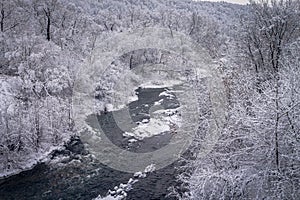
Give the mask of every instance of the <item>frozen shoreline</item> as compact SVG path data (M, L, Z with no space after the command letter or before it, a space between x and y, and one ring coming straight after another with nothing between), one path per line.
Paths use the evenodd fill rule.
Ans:
M5 179L15 175L17 175L25 171L28 171L33 169L36 165L49 161L50 159L49 157L51 156L53 152L57 151L62 150L65 148L62 144L61 146L51 147L48 151L42 152L41 152L34 157L30 159L29 160L23 168L14 169L14 170L8 172L0 173L0 180L5 180ZM69 142L71 138L69 138L68 142Z

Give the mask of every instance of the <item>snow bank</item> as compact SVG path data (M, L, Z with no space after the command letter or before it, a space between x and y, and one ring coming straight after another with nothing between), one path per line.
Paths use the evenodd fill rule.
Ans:
M27 158L26 162L22 162L22 166L20 163L19 168L11 170L8 170L0 173L0 179L2 179L18 174L23 171L31 170L32 169L39 163L50 161L50 157L51 153L57 150L61 150L65 147L59 146L52 146L49 150L45 151L42 151L36 154L33 154L31 157Z
M141 87L144 88L162 88L171 87L175 85L179 85L183 83L182 81L178 80L154 80L156 81L151 81L141 84Z
M160 92L159 96L165 96L170 98L174 98L175 96L168 91L165 91L161 93Z
M153 116L149 119L145 120L145 118L142 122L144 123L138 123L138 126L134 128L131 132L125 132L123 135L126 137L133 137L138 140L143 140L141 139L152 137L156 135L159 135L165 132L171 132L175 131L175 129L181 126L181 120L182 120L180 115L179 108L175 109L163 109L153 112Z
M161 133L165 132L170 131L170 128L166 121L157 119L150 119L149 123L143 123L139 124L136 128L133 129L133 132L126 132L125 131L124 136L128 137L132 136L140 140L146 138L146 137L150 137L161 134Z

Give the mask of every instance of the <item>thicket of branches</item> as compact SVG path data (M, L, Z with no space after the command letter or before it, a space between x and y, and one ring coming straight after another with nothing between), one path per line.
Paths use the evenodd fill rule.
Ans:
M274 1L262 0L260 1L251 1L248 7L249 11L243 14L240 27L235 34L237 41L236 45L231 46L229 55L224 65L226 74L224 80L228 87L229 109L228 123L224 129L223 134L213 151L204 158L200 158L190 164L196 170L190 175L183 174L181 179L186 180L189 185L190 192L183 199L298 199L300 195L299 190L299 169L300 159L299 155L300 111L300 68L299 64L300 26L299 22L300 18L299 1L287 0Z

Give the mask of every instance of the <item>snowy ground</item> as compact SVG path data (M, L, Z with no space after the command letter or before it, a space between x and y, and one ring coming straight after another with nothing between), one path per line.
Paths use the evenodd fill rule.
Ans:
M171 87L175 85L179 85L182 84L182 81L178 80L153 80L155 81L151 81L141 84L142 89L143 88L162 88Z
M140 123L139 123L137 127L132 130L132 132L125 132L124 135L126 137L133 137L139 140L141 140L147 137L150 137L161 134L165 132L169 132L176 133L176 129L181 126L180 125L181 119L178 113L178 109L168 109L164 110L159 110L154 112L154 117L149 120L144 120Z

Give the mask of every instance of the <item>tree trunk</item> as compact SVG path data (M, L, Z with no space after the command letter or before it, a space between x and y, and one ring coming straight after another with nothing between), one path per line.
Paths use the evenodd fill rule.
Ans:
M133 67L133 55L130 56L129 65L130 69L134 68Z
M49 42L51 39L51 11L48 9L50 8L46 9L48 10L44 9L45 15L47 19L47 25L46 29L47 39Z
M50 13L49 14L47 17L47 40L50 41L51 39L50 31L52 30L50 30L51 26L51 22Z
M0 28L1 32L4 32L4 21L5 13L4 15L4 10L2 7L1 11L1 15ZM2 6L3 8L3 5Z
M275 135L275 159L276 167L278 171L280 170L279 161L279 150L278 133L278 129L280 117L279 108L279 75L277 70L275 80L276 81L275 90L275 101L276 111L275 132L274 137Z

